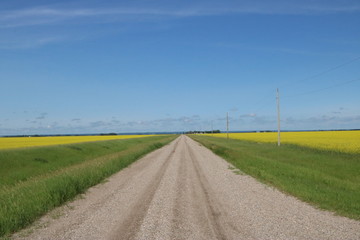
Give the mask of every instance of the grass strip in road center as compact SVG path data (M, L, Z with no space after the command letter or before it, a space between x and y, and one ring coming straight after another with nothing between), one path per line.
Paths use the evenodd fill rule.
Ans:
M78 144L25 149L5 150L0 151L0 236L7 235L26 226L48 211L65 202L74 198L77 194L85 192L88 188L100 182L107 177L119 171L144 155L152 151L161 147L177 137L174 135L168 135L122 140L116 140Z
M243 172L296 197L315 206L355 219L360 220L360 154L352 154L323 150L319 150L295 145L285 144L279 147L271 143L256 143L248 141L212 137L208 136L191 135L189 136L204 145L218 155L225 159Z

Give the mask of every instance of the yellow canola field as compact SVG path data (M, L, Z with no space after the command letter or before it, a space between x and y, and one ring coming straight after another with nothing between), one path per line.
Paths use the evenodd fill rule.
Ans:
M360 131L316 131L312 132L281 132L281 143L295 144L315 148L329 150L344 152L349 153L360 153ZM260 142L277 143L277 132L262 132L260 133L229 133L229 137L234 139L247 140L251 141ZM218 137L227 137L226 133L222 133L218 134L214 134L213 136ZM206 134L210 136L212 134Z
M123 139L136 138L154 136L152 135L113 135L111 136L65 136L43 137L0 137L0 149L9 149L29 147L55 145L68 144L85 142L102 141L108 140Z

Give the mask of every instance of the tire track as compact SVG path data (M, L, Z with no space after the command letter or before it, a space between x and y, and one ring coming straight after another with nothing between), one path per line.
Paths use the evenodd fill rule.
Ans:
M206 213L208 221L209 227L213 233L215 239L227 239L225 230L222 223L220 219L221 214L226 214L219 209L221 209L220 205L212 192L211 186L209 184L204 174L203 173L194 153L191 147L186 144L186 149L189 155L190 161L191 159L191 164L196 174L196 180L199 184L197 185L199 188L198 192L201 196L202 202L206 209Z
M177 181L176 185L177 189L177 194L173 209L172 239L190 239L194 238L213 239L228 239L226 236L226 232L219 217L221 214L225 214L212 191L211 187L202 171L201 167L197 161L192 149L188 142L193 140L184 137L184 148L182 152L182 157L178 168Z
M112 176L107 183L102 184L90 189L83 199L79 199L72 203L74 207L45 227L40 229L31 229L31 234L19 234L16 239L40 239L65 240L74 239L78 240L117 239L143 240L162 239L192 239L197 240L224 239L245 240L256 239L275 239L279 240L296 239L327 239L331 240L344 239L360 239L360 222L342 217L335 216L328 212L318 210L292 197L264 185L245 175L236 175L228 168L229 164L204 147L186 136L181 136L168 145L161 149L149 154L136 162L128 168Z
M146 190L139 198L135 204L133 205L133 209L132 214L127 217L116 231L116 233L110 238L114 240L119 239L134 239L141 226L142 221L147 213L147 211L159 185L165 173L178 146L180 139L178 138L175 143L171 152L169 156L167 156L163 164L156 174L154 179L147 185Z

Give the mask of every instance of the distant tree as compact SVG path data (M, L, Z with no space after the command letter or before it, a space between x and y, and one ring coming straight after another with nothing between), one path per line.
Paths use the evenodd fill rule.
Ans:
M219 133L222 131L218 130L214 130L212 131L189 131L184 133L187 134L206 134L204 133L208 134L215 133Z

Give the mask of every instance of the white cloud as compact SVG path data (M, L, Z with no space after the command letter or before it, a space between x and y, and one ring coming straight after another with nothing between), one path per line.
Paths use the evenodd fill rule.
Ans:
M37 120L41 120L45 119L48 114L49 113L43 112L45 113L41 113L38 117L36 117Z
M355 1L344 3L340 1L325 2L318 0L291 1L277 0L272 1L258 0L249 1L245 0L241 1L223 0L225 1L195 1L188 2L175 2L171 4L165 1L158 1L145 4L137 2L129 3L125 6L120 3L116 3L112 6L100 7L89 4L83 7L77 3L77 8L73 5L62 3L56 5L36 6L21 9L15 8L12 10L0 11L0 30L2 37L0 40L0 49L19 49L34 48L66 41L76 41L103 35L106 28L94 28L89 32L87 26L92 26L96 24L105 24L103 25L118 23L122 26L118 28L111 28L111 33L104 33L107 34L113 34L117 32L128 23L142 23L165 22L168 24L171 19L211 16L250 14L275 15L284 14L292 15L307 14L331 14L353 12L360 12L360 3ZM284 48L279 48L270 49L258 49L260 50L298 54L314 55L314 53L299 49ZM252 46L244 46L248 49ZM13 30L15 27L17 31Z
M340 2L324 3L320 1L285 1L279 0L277 1L235 1L213 2L209 1L203 2L194 2L181 7L174 7L165 2L162 7L141 6L137 7L130 6L126 7L115 6L111 8L101 8L97 7L87 8L70 8L64 5L61 8L48 6L44 7L39 6L30 8L5 11L0 11L0 27L7 28L36 25L59 24L69 20L84 18L98 18L99 20L110 17L117 17L117 20L124 20L131 16L141 16L146 18L173 17L179 18L223 15L236 14L261 14L270 15L287 14L292 15L315 14L331 14L351 12L360 12L360 3L346 3ZM130 20L135 20L131 17Z
M118 133L131 132L157 132L178 131L201 130L210 130L212 122L214 129L219 129L224 131L226 126L226 119L222 118L214 119L206 118L196 115L191 116L185 116L174 118L162 118L144 121L130 121L108 120L102 120L87 122L85 120L64 122L50 122L41 124L37 121L28 121L31 125L18 128L14 127L10 127L3 121L0 130L0 135L46 134L70 134L114 132ZM342 129L355 129L360 127L360 115L343 116L337 115L322 115L305 118L299 118L289 117L282 120L282 129L287 130L297 130ZM276 129L276 120L275 116L249 116L250 117L240 119L238 118L230 118L230 131L245 130L272 130Z
M182 17L203 16L208 15L219 14L221 13L212 13L200 10L193 10L189 9L179 10L153 9L123 8L99 9L100 8L88 9L67 9L45 8L40 8L36 8L19 10L4 12L0 16L0 28L10 28L28 26L37 25L60 24L70 20L82 18L98 18L99 21L103 21L104 18L112 17L118 17L117 21L132 20L133 18L129 19L128 17L135 16L141 16L149 18L150 17Z
M341 114L329 115L325 115L309 117L307 118L294 118L290 117L284 120L283 122L287 130L288 129L295 129L293 130L300 129L304 130L325 129L355 129L360 128L360 115L344 116L339 115Z
M246 114L240 115L240 118L253 118L257 116L257 114L253 113L248 113L250 114Z
M15 39L11 38L7 40L3 39L4 40L0 40L0 49L26 49L40 47L46 45L65 41L66 39L65 37L55 36L49 37L51 36L44 37L30 36L26 36L28 37L24 39L22 38L17 38Z

